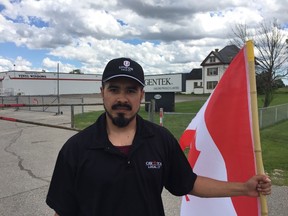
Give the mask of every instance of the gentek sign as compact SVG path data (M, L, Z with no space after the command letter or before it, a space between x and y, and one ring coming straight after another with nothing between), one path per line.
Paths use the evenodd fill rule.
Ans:
M146 75L145 80L145 91L148 92L181 92L182 90L182 74L175 74L171 75Z

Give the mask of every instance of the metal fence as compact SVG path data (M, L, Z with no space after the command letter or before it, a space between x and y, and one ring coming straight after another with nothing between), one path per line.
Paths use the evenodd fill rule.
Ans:
M25 104L25 106L19 107L16 109L21 110L19 109L33 111L48 112L60 114L64 112L63 107L59 106L55 106L55 105L60 104L84 104L84 98L82 97L72 97L67 96L63 97L51 96L29 96L31 95L26 96L20 95L22 96L1 96L0 99L0 104ZM77 112L84 112L84 106L77 106Z
M56 96L6 96L1 98L0 109L13 109L16 111L26 110L24 111L49 112L54 113L57 115L67 114L70 115L71 123L71 128L73 129L75 125L74 118L76 114L80 114L85 112L94 111L104 110L102 100L97 100L101 103L90 103L84 102L84 98L80 97L63 97L59 98ZM153 99L151 102L144 102L140 104L143 106L148 106L147 119L150 121L154 122L156 117L155 112L155 103ZM38 122L34 122L22 119L15 119L5 116L0 115L0 119L5 120L10 120L25 123L46 126L52 127L54 126ZM92 97L91 96L90 102L98 101ZM60 127L65 128L66 127Z
M281 105L273 106L265 108L261 108L258 110L259 116L259 127L262 128L273 125L274 124L288 119L288 104L285 104Z
M73 128L74 124L73 118L75 114L83 113L88 111L92 111L99 110L99 108L103 109L102 99L97 100L101 103L94 103L94 96L90 97L90 101L85 101L84 97L77 96L71 97L67 96L59 98L56 96L0 96L0 104L15 104L20 105L22 104L26 106L16 106L15 109L19 110L23 109L24 110L57 113L55 114L71 113L71 125ZM259 127L263 128L288 119L288 104L273 106L265 108L258 108L259 120ZM167 112L166 113L164 109L163 116L155 113L155 100L150 100L152 101L143 103L141 105L148 104L149 107L148 112L148 120L157 123L165 125L165 119L169 119L169 121L173 121L173 118L183 118L183 127L185 128L196 114L194 113L185 113ZM166 115L171 116L165 118ZM91 104L91 98L93 102Z
M288 104L285 104L281 105L273 106L265 108L260 108L258 109L259 121L259 125L260 129L265 127L270 126L282 121L287 120L288 120ZM185 113L167 112L166 113L164 109L163 117L160 112L159 117L159 121L158 119L159 124L163 124L165 127L165 122L169 121L173 121L172 115L174 118L181 119L179 120L184 119L179 123L187 127L191 120L195 117L196 113Z

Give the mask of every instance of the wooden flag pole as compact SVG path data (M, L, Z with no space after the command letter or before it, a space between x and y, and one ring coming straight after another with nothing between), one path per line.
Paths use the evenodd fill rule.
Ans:
M249 77L250 85L251 108L252 112L252 120L254 148L256 160L257 172L259 174L265 174L264 169L262 157L262 153L260 139L259 125L258 112L257 92L256 88L255 67L254 50L254 46L252 40L248 40L246 44L246 51L248 62ZM261 211L261 215L263 216L267 216L268 215L268 211L267 202L266 196L260 194Z

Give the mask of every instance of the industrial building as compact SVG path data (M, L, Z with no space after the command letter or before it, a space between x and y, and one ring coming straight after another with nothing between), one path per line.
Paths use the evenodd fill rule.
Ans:
M0 95L4 96L19 95L46 95L69 94L85 94L100 93L101 81L102 76L94 74L72 74L68 73L46 72L24 71L7 71L5 72L0 72Z
M24 71L7 71L5 72L0 72L0 96L23 95L41 95L86 94L100 93L101 81L102 75L92 74L48 72ZM148 75L145 76L145 90L147 93L152 92L156 93L159 92L180 92L188 94L208 94L212 92L216 86L231 62L240 50L236 45L229 45L220 50L217 49L210 52L201 64L201 68L192 69L190 73L176 74Z

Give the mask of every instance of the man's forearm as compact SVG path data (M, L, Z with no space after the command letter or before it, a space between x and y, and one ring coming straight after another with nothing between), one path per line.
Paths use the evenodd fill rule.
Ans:
M245 182L230 182L220 181L209 178L198 176L194 184L193 190L189 194L201 197L224 197L241 196L245 196L258 197L260 192L264 195L269 195L271 192L271 181L268 176L264 175L255 175Z
M198 176L195 182L194 187L190 194L193 195L201 197L227 197L245 195L245 188L244 183L227 182L215 180L213 179L200 176Z

